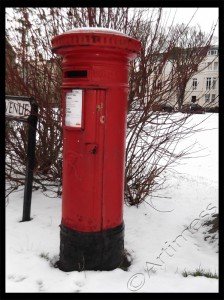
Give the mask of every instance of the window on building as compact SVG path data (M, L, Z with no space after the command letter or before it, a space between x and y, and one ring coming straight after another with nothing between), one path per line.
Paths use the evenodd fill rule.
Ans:
M216 95L214 94L212 94L211 102L214 102L216 97Z
M193 81L192 86L193 90L196 90L197 88L197 78L193 78Z
M216 50L209 50L208 53L208 55L217 55L218 53L218 51Z
M208 70L212 70L212 63L210 62L208 62L207 65Z
M211 77L207 77L206 80L206 90L210 90L211 88Z
M205 97L205 103L208 103L210 100L210 94L206 94Z
M213 77L213 79L212 88L215 89L216 88L216 84L217 78Z
M214 70L218 70L218 62L214 62Z
M195 103L196 101L196 96L192 96L191 102Z

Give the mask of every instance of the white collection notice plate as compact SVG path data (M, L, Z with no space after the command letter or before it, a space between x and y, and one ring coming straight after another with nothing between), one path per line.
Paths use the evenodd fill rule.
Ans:
M76 90L72 90L72 92L68 92L66 95L66 100L65 119L65 126L68 126L77 128L81 128L82 126L82 90L80 89Z

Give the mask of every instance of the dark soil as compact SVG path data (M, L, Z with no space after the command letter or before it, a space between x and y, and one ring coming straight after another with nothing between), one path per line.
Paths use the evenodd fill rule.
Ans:
M211 216L211 219L205 222L204 223L203 225L205 232L203 232L204 236L204 240L210 244L214 244L215 245L217 241L218 243L219 229L219 214L215 214ZM216 252L218 253L218 248Z
M211 233L216 233L219 229L219 214L215 214L212 216L212 220L210 220L204 223L203 225L207 226L211 226L212 225L211 229L208 230L208 233L213 234Z
M124 251L123 258L121 265L118 267L125 271L128 271L128 269L132 263L132 259L133 260L130 253L125 249Z

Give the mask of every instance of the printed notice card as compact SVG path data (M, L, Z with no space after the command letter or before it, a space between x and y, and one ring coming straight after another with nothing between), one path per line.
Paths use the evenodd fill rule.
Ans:
M66 96L66 101L65 120L65 126L67 126L81 128L82 122L82 90L80 89L78 90L72 90L72 92L67 93Z

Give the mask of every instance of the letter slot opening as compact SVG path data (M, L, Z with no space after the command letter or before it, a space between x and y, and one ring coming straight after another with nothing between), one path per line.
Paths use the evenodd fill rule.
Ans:
M87 76L87 70L71 70L73 71L69 71L65 72L65 77L68 78L86 78Z

